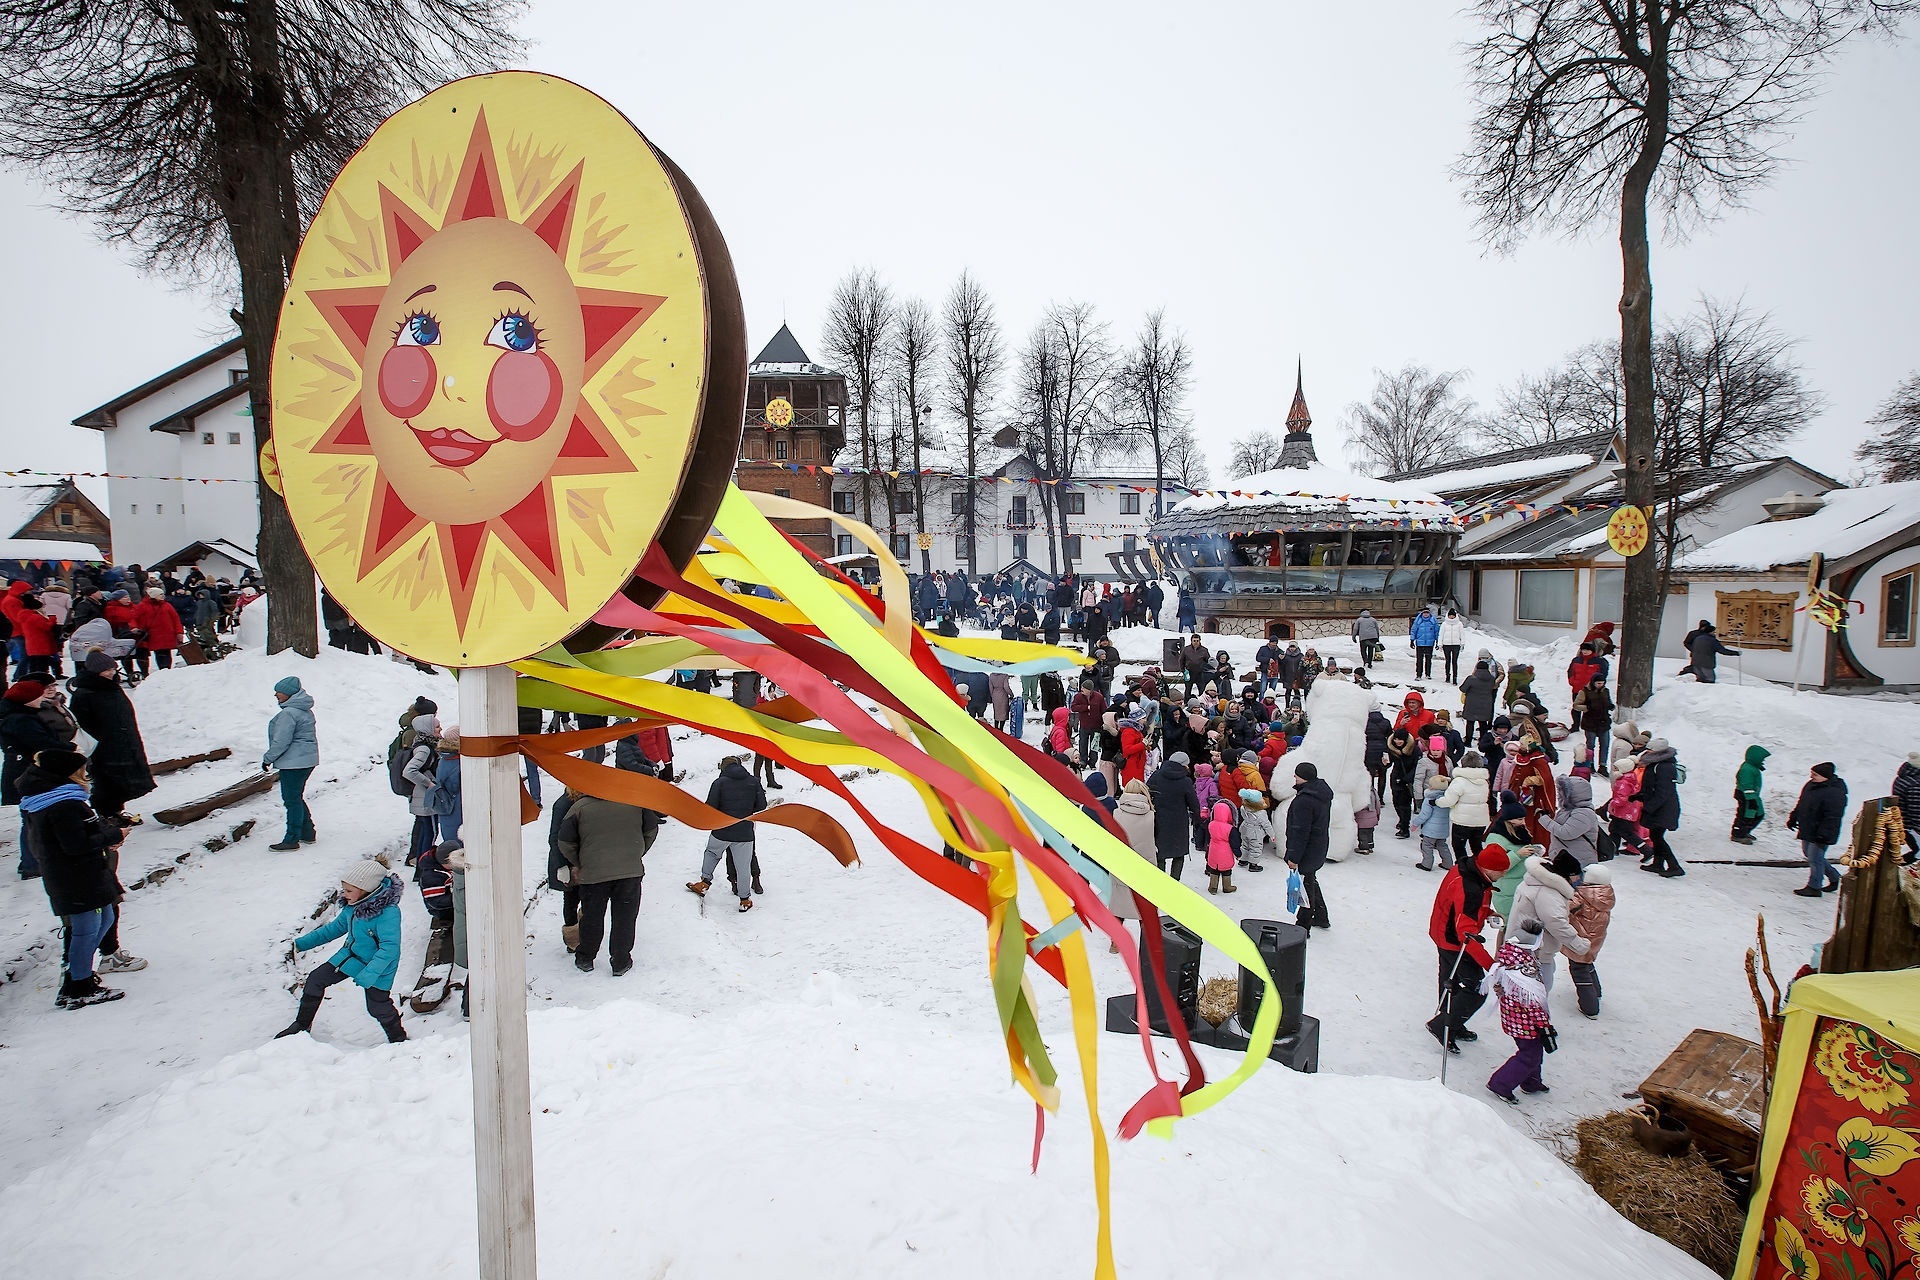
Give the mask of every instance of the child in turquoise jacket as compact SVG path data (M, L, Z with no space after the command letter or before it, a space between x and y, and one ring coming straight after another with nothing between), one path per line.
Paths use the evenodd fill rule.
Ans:
M1765 812L1762 797L1763 777L1766 759L1771 755L1767 749L1756 744L1747 748L1743 762L1737 771L1734 797L1736 801L1730 840L1747 846L1755 843L1751 833L1764 821Z
M296 954L345 936L346 942L329 960L315 969L306 981L295 1021L275 1036L279 1038L310 1031L328 986L350 979L363 988L368 1013L379 1023L391 1043L408 1039L391 995L401 951L401 881L378 861L364 860L351 865L341 877L340 890L343 906L333 920L299 937L293 944Z

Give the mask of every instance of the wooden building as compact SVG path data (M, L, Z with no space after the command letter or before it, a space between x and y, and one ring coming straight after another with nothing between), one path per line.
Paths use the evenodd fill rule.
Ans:
M743 436L734 479L743 490L786 496L831 510L832 462L846 443L847 382L841 373L813 362L784 323L750 365ZM782 525L822 557L834 555L835 543L829 521L791 521Z

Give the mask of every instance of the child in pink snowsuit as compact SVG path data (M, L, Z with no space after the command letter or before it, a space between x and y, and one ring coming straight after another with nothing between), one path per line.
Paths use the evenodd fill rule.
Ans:
M1226 801L1216 799L1211 806L1208 833L1207 863L1210 893L1232 893L1237 891L1231 880L1236 861L1232 842L1236 823L1234 807Z

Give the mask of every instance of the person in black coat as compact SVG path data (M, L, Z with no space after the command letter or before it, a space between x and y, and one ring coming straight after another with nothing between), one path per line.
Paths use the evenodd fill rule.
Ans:
M154 785L133 705L119 681L117 665L102 652L96 651L87 655L83 671L71 681L72 710L77 723L97 742L89 763L92 803L96 813L122 826L126 826L125 803L152 792Z
M1678 766L1675 753L1664 738L1652 738L1639 758L1643 769L1640 790L1632 798L1642 802L1639 824L1650 832L1653 856L1641 868L1671 878L1686 874L1667 842L1666 833L1677 829L1680 823L1681 805L1678 793Z
M1495 697L1498 683L1486 662L1481 660L1459 686L1462 699L1462 715L1465 730L1464 737L1469 744L1476 744L1481 734L1490 729L1495 713Z
M86 758L70 750L43 750L17 780L23 813L42 870L41 880L52 910L63 922L63 981L56 1000L57 1007L68 1008L120 999L125 993L104 986L94 972L95 951L112 924L123 891L113 871L113 853L124 837L122 828L98 815L88 800Z
M1317 872L1325 863L1328 853L1333 794L1329 785L1318 777L1317 768L1309 761L1295 766L1295 795L1288 805L1285 821L1284 857L1289 867L1301 876L1304 898L1294 923L1307 929L1330 927L1326 904L1317 879Z
M687 889L703 897L711 885L714 872L723 858L730 862L729 873L742 913L753 908L752 893L762 892L754 862L755 825L746 819L768 807L767 795L760 782L749 773L738 756L730 756L723 760L720 773L710 788L706 803L726 815L741 820L714 830L710 835L703 859L701 879L687 884Z
M0 701L0 749L4 749L4 767L0 769L0 805L13 806L20 804L18 780L39 752L49 750L64 751L73 748L73 728L63 722L65 718L41 713L51 686L34 678L10 686ZM21 879L32 879L40 874L24 820L21 831L18 873Z
M1816 898L1839 887L1840 875L1827 863L1827 850L1840 841L1847 811L1848 791L1845 782L1838 778L1834 763L1824 762L1812 766L1809 778L1785 824L1797 832L1809 864L1810 878L1807 886L1794 891L1797 896Z
M1183 750L1168 753L1164 763L1146 780L1154 811L1156 860L1160 869L1177 880L1181 878L1186 855L1206 821L1189 771L1190 758Z
M1691 670L1699 683L1712 683L1716 681L1717 657L1721 655L1735 656L1741 651L1729 647L1719 640L1714 625L1703 619L1697 628L1683 639L1683 645L1690 654L1690 661L1681 669L1683 673Z
M1392 732L1392 721L1376 706L1369 713L1365 726L1365 744L1366 768L1371 778L1375 796L1382 802L1386 801L1388 760L1387 755L1388 740Z

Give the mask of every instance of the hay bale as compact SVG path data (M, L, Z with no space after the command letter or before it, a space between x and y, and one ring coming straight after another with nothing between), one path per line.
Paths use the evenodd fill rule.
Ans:
M1675 1158L1650 1154L1634 1137L1631 1112L1623 1111L1584 1118L1573 1128L1577 1146L1569 1162L1608 1204L1638 1227L1678 1247L1723 1276L1730 1274L1737 1256L1744 1217L1720 1172L1695 1151Z
M1236 978L1217 976L1204 980L1200 990L1197 1004L1198 1014L1212 1026L1219 1026L1236 1012L1238 1001L1238 983Z

